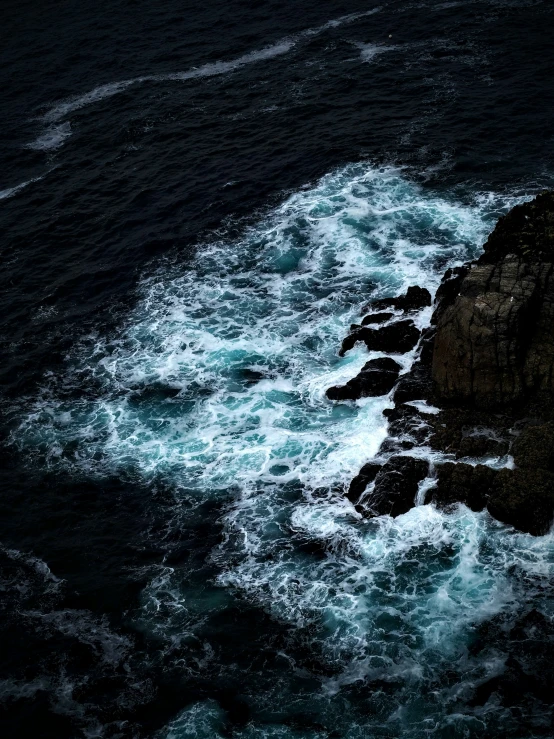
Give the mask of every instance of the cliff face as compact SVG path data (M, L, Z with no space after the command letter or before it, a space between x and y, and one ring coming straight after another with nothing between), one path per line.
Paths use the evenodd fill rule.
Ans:
M432 377L438 398L448 401L466 402L480 408L493 408L521 402L533 396L544 395L549 402L553 393L554 343L554 196L548 193L539 196L532 202L516 207L500 221L486 243L483 256L468 268L455 293L440 305L435 318L437 325L432 364Z
M419 357L409 374L398 377L398 369L378 364L392 360L375 360L343 388L331 388L327 395L335 400L381 394L394 385L395 408L385 412L389 421L389 435L375 460L363 467L347 494L362 515L399 515L415 505L415 492L423 478L433 474L425 500L446 508L460 502L477 511L486 508L492 516L523 531L538 535L548 532L554 518L554 193L543 193L529 203L516 207L500 220L486 244L479 260L447 272L438 291L431 327L419 337ZM382 351L400 353L409 350L418 340L408 313L430 303L430 295L420 288L410 288L406 296L370 305L364 309L372 311L343 342L342 354L359 341ZM422 446L432 448L436 462L434 473L408 452ZM426 414L409 403L424 400L442 409L435 415ZM486 462L492 457L514 462L499 470Z

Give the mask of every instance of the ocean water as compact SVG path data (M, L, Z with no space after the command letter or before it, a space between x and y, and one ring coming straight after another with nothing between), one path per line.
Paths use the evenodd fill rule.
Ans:
M423 503L424 481L415 508L398 518L363 519L344 494L363 463L391 455L380 448L389 435L384 410L393 406L391 395L340 403L328 402L324 391L353 377L370 358L385 356L359 346L339 358L340 343L367 300L399 294L415 283L435 292L446 269L476 257L499 216L552 183L550 4L539 1L489 2L299 5L291 9L273 3L154 8L116 4L110 16L69 4L46 33L43 10L29 7L25 20L11 17L14 42L7 46L8 68L20 75L36 70L38 83L9 91L4 126L8 140L0 201L5 225L2 337L5 354L0 584L2 596L0 699L7 736L172 738L543 737L553 733L548 663L552 650L554 534L533 538L462 506L445 513ZM525 676L516 697L504 687L516 664ZM407 372L418 351L393 356ZM432 452L422 444L410 453L436 462ZM420 329L429 324L432 308L414 318ZM512 463L504 458L481 460L497 467Z

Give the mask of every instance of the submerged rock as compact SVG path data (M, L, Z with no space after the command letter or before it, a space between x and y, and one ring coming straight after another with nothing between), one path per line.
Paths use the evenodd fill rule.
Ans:
M390 358L385 357L368 361L357 376L349 381L343 386L333 386L326 391L327 397L332 400L354 400L362 397L379 396L386 394L393 388L401 368L399 364Z

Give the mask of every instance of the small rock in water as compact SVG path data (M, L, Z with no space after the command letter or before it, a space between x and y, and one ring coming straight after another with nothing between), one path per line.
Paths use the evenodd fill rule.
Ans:
M409 312L419 310L432 304L432 300L431 295L427 289L417 286L413 286L407 289L406 294L398 297L381 299L373 301L366 305L362 312L363 313L369 310L377 311L392 308Z
M362 323L362 327L370 324L378 324L383 323L389 320L394 317L394 314L390 312L386 312L382 313L373 313L368 315L363 318Z
M390 358L379 358L367 362L357 376L349 381L343 386L333 386L327 390L326 395L331 400L354 400L362 397L379 396L386 394L393 388L401 368L399 364Z
M388 515L395 517L407 512L414 506L419 484L428 475L429 465L427 461L407 456L398 455L391 457L388 461L379 471L375 479L374 489L367 497L362 499L362 507L372 515Z
M383 465L377 463L369 462L363 466L357 476L353 478L346 497L354 503L357 502L362 493L366 490L367 487L375 478Z
M402 320L378 329L372 329L364 327L355 331L346 337L343 341L339 355L343 356L348 351L359 341L364 342L370 351L380 351L390 353L405 353L414 348L420 338L420 332L411 320Z

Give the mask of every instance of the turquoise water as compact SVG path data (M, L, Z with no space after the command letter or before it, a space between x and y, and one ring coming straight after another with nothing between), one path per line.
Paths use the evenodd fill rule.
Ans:
M191 267L169 260L154 264L139 285L135 305L113 336L86 336L72 348L61 376L47 378L39 395L25 401L25 412L12 440L31 458L55 468L99 477L121 473L172 486L176 501L186 501L190 511L208 501L221 502L221 539L207 557L217 574L202 586L184 570L161 564L142 594L136 623L160 639L162 652L198 634L207 618L233 599L252 605L288 631L290 647L269 679L253 668L242 688L255 719L232 731L235 737L466 737L504 730L511 720L503 707L464 708L476 684L502 671L506 657L493 649L474 655L470 650L480 623L510 612L523 597L530 602L554 571L554 537L531 538L461 506L449 515L422 504L401 517L363 521L343 494L361 465L376 455L388 432L382 410L393 405L389 396L337 404L327 401L324 390L353 377L370 357L384 356L359 347L339 359L339 344L364 303L372 298L398 294L414 283L435 291L446 268L474 257L498 217L518 198L484 193L465 200L425 190L401 170L359 164L330 174L314 186L293 194L235 241L217 240L200 247ZM171 739L229 736L225 713L215 700L194 702L160 735ZM206 641L196 674L217 672L217 655ZM290 715L318 715L313 728L291 724ZM432 309L424 309L415 319L420 328L428 324ZM319 668L308 667L295 653L311 654ZM317 557L296 545L301 541L317 545ZM415 355L394 356L407 371Z

